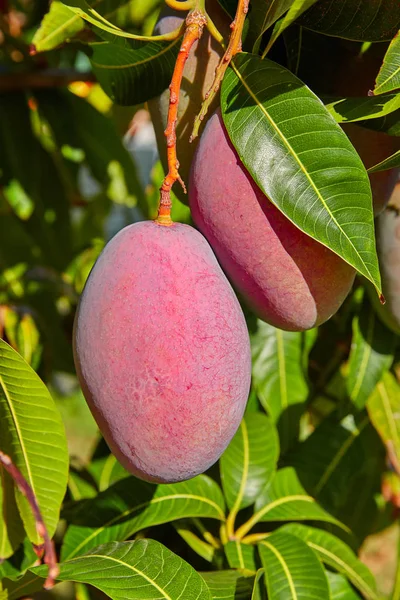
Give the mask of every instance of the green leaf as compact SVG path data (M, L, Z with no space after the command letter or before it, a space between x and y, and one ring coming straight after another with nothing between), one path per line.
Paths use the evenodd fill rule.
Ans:
M229 565L231 568L247 570L255 573L257 570L255 556L255 548L251 545L243 544L238 540L231 541L224 545L224 549Z
M81 557L74 558L60 564L59 580L80 582L92 585L103 592L113 600L185 600L191 598L195 600L211 600L211 595L202 577L186 562L157 541L150 539L141 539L131 542L114 543L105 544L94 549ZM42 567L34 571L44 577L47 569Z
M265 579L269 600L313 600L330 600L328 582L323 567L314 552L301 540L290 534L277 532L258 544L260 556L265 572Z
M391 448L398 461L400 461L400 386L396 379L390 372L384 374L383 378L377 385L374 391L368 401L367 406L370 419L386 446Z
M25 537L24 541L12 556L5 560L0 565L0 580L7 578L14 581L20 578L22 574L24 574L28 568L32 566L37 562L38 558L34 550L31 542Z
M400 43L399 32L398 32L391 42L385 54L381 68L378 74L373 92L376 95L392 91L400 88Z
M349 488L355 474L365 476L370 464L370 454L375 445L374 431L367 416L363 415L355 420L351 415L341 422L338 422L334 415L324 420L307 439L296 447L287 459L295 468L300 479L306 490L331 511L336 511L345 504L349 494Z
M242 52L234 60L223 82L221 94L221 103L224 121L233 144L246 168L266 196L300 229L335 252L372 282L380 293L380 277L375 245L371 193L369 179L361 160L348 139L315 94L287 69L267 59L262 59Z
M370 303L367 295L365 294L360 314L353 319L353 336L348 368L346 383L350 401L357 410L363 409L369 397L385 371L389 369L393 361L396 342L396 335L386 328L377 317Z
M50 6L49 12L45 16L42 21L33 38L32 42L37 52L48 51L68 41L84 28L84 21L61 2L57 0L53 0Z
M264 597L263 590L261 586L262 585L262 581L261 581L264 576L264 569L258 569L254 581L253 590L251 598L251 600L262 600Z
M129 472L125 470L113 454L108 454L108 455L93 461L88 466L88 470L95 480L98 486L99 491L103 491L118 481L130 477Z
M252 47L253 54L257 54L259 49L262 37L265 31L279 19L291 6L295 0L272 0L268 3L263 0L253 0L251 4L251 9L248 20L249 24L248 32L246 38L246 44Z
M382 161L373 166L368 169L368 173L373 173L399 167L400 165L400 150L393 154Z
M54 534L58 522L60 506L66 490L68 471L68 454L65 433L60 416L46 387L37 375L17 353L4 341L0 339L0 427L1 449L8 454L27 480L35 495L50 536ZM16 494L17 502L26 531L31 541L36 544L42 544L42 538L38 535L34 518L26 498L17 489Z
M360 600L360 596L351 585L346 578L338 574L331 571L326 571L326 573L331 594L331 600Z
M378 598L374 577L367 567L361 562L350 548L342 541L334 535L323 530L310 527L299 524L290 524L282 527L279 531L283 531L302 539L317 554L321 561L346 576L359 591L369 600L377 600Z
M72 498L75 501L96 497L97 491L94 485L88 481L78 473L70 471L68 483L68 488Z
M5 563L1 564L1 561L8 558L13 555L25 536L25 532L18 509L15 496L15 487L11 478L0 464L0 580L2 576L2 571Z
M177 532L193 551L195 552L205 560L212 563L214 558L215 552L215 548L203 540L198 537L192 530L189 526L186 520L182 520L172 524Z
M182 41L178 39L170 42L126 43L112 43L108 41L99 42L91 44L91 53L90 58L93 70L100 84L111 99L118 104L129 106L141 103L158 95L169 86L176 58Z
M173 521L178 519L190 517L207 517L224 521L224 500L219 486L210 478L203 474L188 481L175 484L152 485L132 477L122 480L101 493L95 498L79 504L66 514L70 526L65 536L61 554L63 560L79 555L96 545L110 541L126 539L143 528Z
M279 454L279 442L276 430L270 419L265 414L257 412L251 412L246 414L240 425L239 429L221 458L220 463L222 485L229 509L235 507L236 512L241 509L250 506L256 499L261 491L274 475Z
M264 52L263 57L268 53L272 46L281 34L297 19L309 8L318 0L294 0L289 10L285 16L276 23L272 32L270 39Z
M400 26L400 6L396 0L391 1L373 0L332 0L319 0L300 20L300 24L317 32L332 36L336 36L350 40L365 41L388 41L393 38Z
M255 512L252 517L237 530L236 535L240 539L250 531L253 526L259 522L288 521L305 521L309 520L330 522L346 530L348 529L320 506L317 503L306 491L302 485L295 471L292 467L285 467L277 472L271 484L267 485L259 497L255 505Z
M283 331L259 320L257 320L257 331L251 335L251 341L253 360L253 384L262 405L278 428L282 451L286 451L298 438L300 418L308 395L308 389L302 364L303 346L303 337L301 333Z
M400 105L400 95L395 93L389 93L379 96L353 97L336 99L331 101L326 104L326 108L333 117L337 123L355 122L380 118L390 114L399 109Z
M231 571L225 571L203 572L201 574L211 592L211 596L213 600L248 600L253 588L253 578L243 576L240 571L233 570Z
M4 600L19 600L21 598L30 598L34 593L43 589L44 582L43 579L28 571L23 576L16 580L4 579L2 582L5 594ZM0 600L3 600L3 599L0 591Z

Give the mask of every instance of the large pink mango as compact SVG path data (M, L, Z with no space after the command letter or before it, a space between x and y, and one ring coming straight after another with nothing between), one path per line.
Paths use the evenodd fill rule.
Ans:
M192 167L189 192L192 215L195 223L208 240L225 272L250 306L260 318L277 327L292 331L306 330L324 322L336 312L349 292L355 276L355 270L328 249L300 231L270 202L253 181L241 162L225 130L220 113L216 112L209 120L200 141Z
M217 461L235 433L242 418L249 392L251 365L249 339L244 317L236 297L206 240L193 228L180 224L165 226L152 222L141 222L125 228L109 242L93 268L82 295L75 325L75 363L83 392L102 433L113 452L126 469L142 479L157 482L170 482L188 479L204 471Z

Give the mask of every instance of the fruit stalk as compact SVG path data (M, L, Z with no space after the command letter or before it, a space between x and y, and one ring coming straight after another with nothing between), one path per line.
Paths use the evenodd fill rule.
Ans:
M36 528L39 535L44 541L44 562L49 566L48 576L44 585L45 589L51 589L54 585L59 572L54 545L50 538L34 493L32 489L19 469L13 463L10 457L6 454L0 451L0 463L9 474L20 491L26 498L30 506L36 522ZM42 547L35 547L35 552L40 556L42 552Z
M181 85L184 67L194 43L199 40L203 32L204 27L207 23L207 17L201 10L195 9L189 13L186 19L186 28L183 40L175 66L170 86L170 94L167 126L165 133L167 144L168 173L165 178L160 189L160 199L157 222L163 225L170 225L172 222L170 215L171 209L171 201L170 192L173 185L178 180L186 194L186 188L184 183L179 174L179 162L177 157L176 144L176 126Z
M239 0L236 12L235 18L231 25L231 33L228 46L216 70L215 76L212 85L207 93L201 109L195 120L193 130L190 139L191 142L198 136L198 132L201 124L208 111L210 105L212 101L219 89L225 73L233 57L242 50L242 36L244 24L248 10L250 0Z

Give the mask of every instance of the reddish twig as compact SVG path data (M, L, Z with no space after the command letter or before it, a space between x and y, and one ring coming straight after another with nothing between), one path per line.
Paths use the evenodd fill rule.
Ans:
M196 138L201 124L208 111L210 105L219 89L225 73L233 57L242 50L242 36L245 19L247 14L250 0L239 0L236 13L235 18L231 25L231 34L228 46L216 70L213 83L206 95L199 114L195 120L193 130L189 140L192 141Z
M21 492L26 498L30 506L35 519L38 535L43 538L44 542L43 546L35 547L36 554L40 557L44 549L44 561L49 567L48 575L44 585L45 589L51 589L54 585L57 577L59 573L59 569L53 541L49 537L47 529L42 517L34 492L18 468L13 463L9 456L0 451L0 465L2 465L12 478L15 484Z
M174 70L170 86L170 95L167 126L165 133L167 144L168 174L166 176L160 189L160 199L157 222L163 225L169 225L172 223L170 215L171 209L171 203L170 192L173 185L178 180L186 193L185 185L179 174L179 164L176 149L176 126L180 94L180 90L184 67L193 44L202 36L204 26L207 24L207 18L204 13L197 9L190 12L186 19L186 29Z

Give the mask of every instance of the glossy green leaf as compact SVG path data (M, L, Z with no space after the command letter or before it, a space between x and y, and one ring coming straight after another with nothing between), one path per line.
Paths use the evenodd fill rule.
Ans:
M69 475L68 484L68 489L73 501L77 501L95 497L98 493L96 488L93 484L83 477L78 473L74 471L70 471Z
M400 6L397 0L334 0L320 0L308 11L302 16L300 23L304 26L317 32L332 36L336 36L350 40L367 41L387 41L393 38L400 26Z
M339 574L331 571L326 571L329 586L331 595L331 600L360 600L361 596L357 592L351 585L346 578Z
M249 26L246 38L246 44L248 44L252 47L252 51L257 54L259 49L263 33L279 19L283 16L286 11L291 7L295 0L272 0L267 3L263 0L253 0L251 4L251 9L248 20L249 20Z
M153 485L131 477L115 484L93 499L79 504L66 514L70 526L65 536L61 555L63 560L82 554L94 546L105 542L125 540L141 529L187 517L207 517L224 521L224 500L219 486L210 478L203 474L188 481L175 484Z
M258 569L254 580L252 596L251 595L251 600L262 600L265 598L264 591L263 581L264 577L264 569Z
M190 598L194 600L211 600L211 595L202 577L186 562L157 541L150 539L141 539L131 542L111 543L100 546L82 556L74 558L60 564L60 573L57 580L81 582L92 585L102 591L113 600L186 600ZM46 569L40 568L34 571L42 575L46 573Z
M265 579L269 600L326 600L330 600L328 582L323 567L314 552L301 540L290 534L277 532L258 544L260 556L265 572Z
M210 544L199 538L192 530L189 526L186 520L182 520L175 523L173 523L174 528L183 540L187 543L190 548L205 560L212 563L215 553L215 548Z
M357 589L362 593L364 597L370 600L377 600L378 597L374 577L367 567L361 562L347 544L332 534L322 530L299 524L290 524L282 527L280 531L286 532L302 539L317 554L321 561L348 578Z
M391 42L387 51L384 57L382 66L377 76L375 86L373 92L376 95L392 91L400 88L400 40L398 32Z
M370 419L386 446L390 446L396 457L400 462L400 386L396 379L390 372L384 374L383 378L377 385L374 391L368 401L367 406Z
M176 58L182 41L178 39L171 42L158 42L136 43L132 42L114 43L108 41L98 42L91 45L91 53L90 58L93 70L100 84L111 99L118 104L125 105L135 105L148 100L158 95L169 86Z
M103 491L118 481L130 477L130 475L118 461L113 454L108 454L108 455L93 461L88 466L88 470L95 480L97 484L99 491Z
M316 95L287 69L267 59L262 60L253 55L241 53L234 60L223 82L221 96L223 118L232 142L244 164L257 184L272 202L300 229L335 252L372 282L380 293L380 277L375 245L371 193L369 179L361 160L348 139Z
M400 108L400 96L394 92L377 96L353 97L336 99L326 104L326 108L333 117L337 123L355 122L376 119L389 115Z
M368 169L368 173L373 173L390 169L400 167L400 151L398 151L393 154L382 161L373 166Z
M1 561L12 556L15 551L25 537L25 532L18 509L15 496L15 489L13 481L4 468L0 464L0 580L2 567Z
M282 33L297 19L318 0L294 0L291 5L291 6L286 15L275 24L275 25L263 56L267 54L275 42Z
M360 410L364 407L373 390L385 371L389 369L393 361L396 342L396 335L386 328L378 318L369 301L367 295L365 295L360 314L353 319L353 334L352 343L348 366L348 372L346 383L350 401L355 409Z
M229 509L235 507L236 512L254 503L260 492L270 480L274 474L279 454L279 442L276 430L272 422L265 414L257 412L251 412L246 414L240 425L239 429L221 458L220 463L222 485Z
M200 573L206 582L211 594L212 600L249 600L250 594L252 593L253 583L253 577L245 577L240 571L234 570L229 571L220 571L206 572Z
M370 464L370 453L374 447L374 432L367 416L363 415L356 421L351 415L340 423L334 415L322 422L307 439L296 447L287 459L296 469L299 477L306 490L326 507L335 512L345 504L349 494L349 487L356 473L365 476Z
M255 572L257 571L255 556L255 550L254 546L243 544L238 540L231 541L224 545L224 549L229 566L236 569L244 569Z
M306 491L300 481L295 470L291 467L285 467L277 472L271 484L267 485L259 497L255 505L255 512L252 517L237 530L237 537L241 538L245 535L259 522L286 521L305 521L309 520L330 522L339 526L346 530L348 529L322 508Z
M37 52L48 51L68 41L84 28L84 21L70 10L67 6L58 0L54 0L50 5L49 11L45 16L35 34L33 38L32 42Z
M253 360L253 384L262 405L278 428L282 450L285 451L298 438L299 422L308 394L308 389L303 368L303 337L301 333L283 331L261 321L257 321L257 331L251 335L251 341Z
M68 470L68 454L64 429L60 416L46 387L29 365L6 343L0 339L0 429L1 449L12 458L15 465L19 468L34 492L50 535L54 534L59 516L60 506L66 490ZM42 544L42 539L36 531L36 524L26 498L17 489L15 493L18 507L30 540L36 544Z

